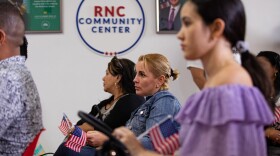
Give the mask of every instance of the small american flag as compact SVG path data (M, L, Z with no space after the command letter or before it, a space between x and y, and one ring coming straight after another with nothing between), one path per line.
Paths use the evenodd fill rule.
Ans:
M168 155L174 154L175 152L179 147L179 139L178 130L177 130L173 120L172 121L172 116L168 116L167 118L160 123L153 127L149 130L149 134L152 142L154 146L156 151L161 154Z
M75 128L71 135L69 137L65 144L65 146L77 152L81 152L80 151L83 146L85 146L87 137L86 138L86 133L80 128L77 126L75 126Z
M65 136L68 135L68 134L70 130L72 125L70 121L66 115L64 113L63 116L61 123L59 127L60 130Z
M275 113L274 111L275 118L274 123L280 123L280 107L275 107Z

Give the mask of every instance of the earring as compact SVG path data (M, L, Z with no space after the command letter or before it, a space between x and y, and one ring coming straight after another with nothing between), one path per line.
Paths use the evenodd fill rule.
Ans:
M275 72L274 76L276 77L278 73L279 72Z
M116 82L114 83L116 88L118 88L119 87L117 83Z

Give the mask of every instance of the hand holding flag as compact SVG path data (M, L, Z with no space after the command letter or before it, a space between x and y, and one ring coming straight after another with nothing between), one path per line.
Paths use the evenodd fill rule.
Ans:
M77 126L76 125L73 131L70 135L68 139L65 144L65 146L77 152L81 152L80 151L83 146L85 146L86 142L87 139L86 134L82 129Z
M69 137L66 137L67 141L66 140L65 146L77 152L80 152L82 147L85 146L86 142L86 134L82 129L77 126L72 127L72 124L68 117L63 112L63 117L61 123L59 127L60 131L66 136L69 135Z
M175 125L174 120L172 120L172 116L169 115L168 117L164 119L159 123L154 126L144 133L137 138L139 139L145 135L149 134L151 139L151 141L156 151L161 154L167 155L171 155L175 153L175 152L179 147L179 138L178 131Z

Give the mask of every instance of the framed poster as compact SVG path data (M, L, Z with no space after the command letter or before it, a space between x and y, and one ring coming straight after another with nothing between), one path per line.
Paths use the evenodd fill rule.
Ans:
M169 33L173 34L178 32L180 30L181 24L180 14L181 8L183 4L182 0L156 0L156 27L157 33Z
M26 33L58 33L62 32L61 13L61 0L23 0L23 7L25 7L25 11L23 15L25 23L26 31Z

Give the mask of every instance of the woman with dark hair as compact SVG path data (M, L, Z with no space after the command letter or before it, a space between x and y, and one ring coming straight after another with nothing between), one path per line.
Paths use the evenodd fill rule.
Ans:
M113 95L109 98L100 102L99 104L93 106L90 114L99 118L106 123L109 127L113 129L125 124L129 118L132 111L138 107L144 102L144 98L135 94L135 90L133 80L136 73L134 68L135 64L131 61L125 58L121 59L115 57L108 63L108 67L105 75L103 78L103 83L104 91ZM85 131L88 131L88 128L83 120L81 120L76 123Z
M278 53L270 51L261 51L257 56L258 61L261 63L264 69L273 83L274 92L272 92L271 97L272 102L276 104L274 115L275 113L275 120L273 124L268 128L266 129L265 133L267 141L268 155L271 156L279 156L280 154L280 97L279 99L280 93L280 77L279 73L280 69L280 56Z
M178 34L184 54L185 58L191 60L200 59L202 63L208 78L202 91L191 96L175 118L182 125L179 132L180 144L180 155L193 156L267 156L264 129L265 126L271 124L273 120L273 115L271 111L272 105L270 107L267 102L270 98L271 90L270 81L254 56L249 52L248 47L245 41L245 33L246 23L245 12L241 0L188 0L184 5L181 11L182 26ZM125 144L132 155L153 155L142 148L126 128L115 129L115 135ZM233 51L241 53L242 66L233 59Z
M89 114L90 114L98 118L106 124L112 129L116 128L120 126L124 126L126 122L129 118L131 113L142 104L145 102L144 98L135 94L135 90L133 80L136 74L134 68L135 70L135 63L125 58L119 59L117 57L113 57L111 61L108 64L105 76L103 78L103 83L104 91L112 94L109 98L102 101L98 105L93 105L91 110ZM54 155L62 156L63 155L75 155L79 156L86 155L94 155L95 151L95 148L100 146L108 139L105 135L100 132L94 130L94 127L89 126L85 121L81 120L76 123L83 131L87 132L87 140L88 146L82 147L81 152L76 152L69 149L62 144L60 146Z
M261 63L268 76L272 81L273 83L273 87L274 91L272 95L271 96L272 100L275 101L276 106L280 106L279 95L280 97L280 73L279 75L280 67L280 56L278 53L271 51L261 51L257 56L258 61L260 61L260 65Z

